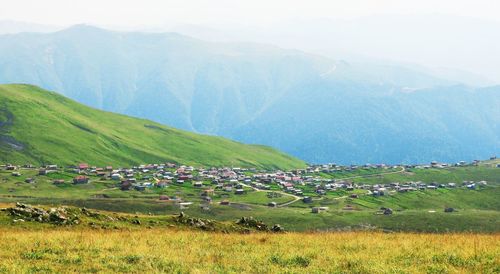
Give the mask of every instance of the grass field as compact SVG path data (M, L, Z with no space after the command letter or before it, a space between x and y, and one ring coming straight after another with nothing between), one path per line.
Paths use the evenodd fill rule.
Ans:
M322 197L315 195L312 203L304 203L300 200L285 207L270 208L266 205L272 201L280 204L292 201L293 197L282 194L278 189L275 196L268 196L266 192L249 189L242 195L216 190L212 196L213 201L208 210L200 208L202 202L200 194L203 188L195 188L191 183L173 184L166 188L154 188L143 191L121 191L114 181L92 177L90 184L76 185L69 183L74 174L62 171L44 176L37 176L37 170L20 169L21 177L13 177L9 171L0 171L0 202L24 202L32 204L59 205L71 205L109 211L132 213L151 214L159 216L179 213L183 211L192 216L223 221L233 221L244 216L252 216L271 224L279 224L289 231L310 231L382 229L390 231L437 232L499 232L500 224L500 189L498 181L500 168L480 166L436 170L431 169L405 174L393 173L379 175L383 177L397 176L400 181L415 180L415 175L429 183L434 181L453 182L459 183L468 178L479 180L488 180L488 186L472 190L462 188L429 190L394 194L378 197L365 195L366 191L359 189L353 191L337 190ZM174 196L193 203L189 208L182 208L174 202L165 202L158 199L160 195ZM372 179L373 171L366 177L359 177L359 170L351 174L343 173L342 178ZM391 207L395 213L390 216L380 215L376 212L382 207ZM311 208L315 206L329 207L326 212L319 214L311 214ZM67 182L61 185L55 185L51 182L55 178L64 178ZM453 207L458 211L451 213L443 213L444 207ZM228 206L218 204L222 200L229 200L232 204ZM24 183L27 177L35 178L35 183ZM352 192L360 194L358 198L349 198ZM309 187L304 187L305 193L313 192ZM353 210L345 210L348 206Z
M174 273L381 273L500 273L500 236L496 234L491 235L469 234L390 234L366 232L320 233L293 233L279 234L255 233L250 235L212 233L159 229L121 231L50 229L38 231L30 231L0 228L0 272L8 273L97 272Z
M284 169L305 167L305 162L268 147L256 145L247 145L219 137L197 134L172 128L150 121L97 110L83 105L57 94L29 85L0 85L0 162L9 162L17 164L73 164L79 162L90 162L97 165L131 165L145 163L158 163L167 161L200 166L234 166Z

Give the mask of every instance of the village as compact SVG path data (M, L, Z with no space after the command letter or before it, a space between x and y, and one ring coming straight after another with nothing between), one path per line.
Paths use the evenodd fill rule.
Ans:
M219 205L229 205L232 201L229 194L239 196L243 196L250 192L264 192L269 200L267 207L284 207L300 201L305 204L311 204L329 195L335 195L339 198L357 199L361 196L381 197L419 191L431 191L439 189L454 189L459 188L473 190L487 186L488 182L484 180L476 181L451 181L446 183L414 181L396 181L382 184L372 183L363 183L363 179L384 174L396 174L405 172L410 169L444 169L452 166L456 168L479 165L480 161L474 161L470 163L462 162L451 164L432 162L425 165L386 165L382 164L357 166L343 166L334 164L312 165L304 169L285 171L266 171L253 168L199 168L171 163L147 164L126 168L115 168L111 166L98 167L83 163L71 166L61 167L54 165L47 165L40 167L29 165L18 166L9 164L0 165L0 169L10 173L14 177L20 177L24 171L35 171L36 175L24 179L24 183L35 184L38 176L47 176L62 172L73 175L71 180L56 178L52 180L52 185L60 185L71 184L78 185L104 181L112 183L117 190L128 191L145 192L154 189L167 189L172 186L197 190L199 196L189 198L172 195L158 194L158 200L175 202L182 208L189 207L195 201L200 201L200 206L208 211L215 196L220 197ZM312 206L311 213L318 213L328 210L328 207ZM384 214L392 214L392 210L383 208L380 210ZM285 201L277 202L272 198L289 198ZM343 210L352 210L349 205ZM491 156L490 161L497 158Z

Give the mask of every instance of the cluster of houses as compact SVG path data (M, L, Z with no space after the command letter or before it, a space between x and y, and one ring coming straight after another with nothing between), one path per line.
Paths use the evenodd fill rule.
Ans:
M352 171L364 169L364 170L383 169L387 170L388 169L406 168L407 169L428 169L435 168L439 169L443 168L454 167L477 166L482 161L478 160L474 160L470 162L460 161L456 163L442 163L435 161L425 164L399 164L395 165L377 164L353 165L344 166L335 164L335 163L316 165L311 165L301 172L310 173L317 173L321 172L326 173L333 173L341 171ZM496 155L489 158L491 160L495 160L497 159ZM500 168L500 164L497 164L496 167Z
M427 165L386 165L340 166L335 164L313 165L306 168L288 171L259 171L255 169L235 168L195 168L191 166L180 166L174 163L150 164L137 166L129 168L98 167L83 163L62 169L75 174L72 183L77 184L86 184L96 177L106 180L116 181L117 186L124 191L131 190L144 191L152 187L165 188L172 184L188 184L193 187L202 189L202 198L209 202L214 191L233 193L237 195L245 194L248 187L261 190L269 191L278 189L284 192L297 196L303 196L304 190L313 191L319 195L324 195L328 192L343 190L350 191L357 189L365 190L367 195L381 196L397 192L401 193L413 191L432 190L440 188L449 188L464 187L472 190L488 184L484 181L474 182L470 181L464 182L460 185L451 182L446 184L415 182L400 183L396 182L380 185L356 184L346 180L338 180L321 177L318 173L331 173L341 171L350 171L358 169L379 169L410 168L442 168L450 165L434 162ZM62 170L56 165L47 165L38 169L38 174L45 175ZM0 167L12 172L12 176L21 176L20 167L13 165L4 165ZM464 166L478 163L475 161L471 163L460 162L455 165ZM53 184L64 184L66 180L54 179ZM31 165L24 165L23 169L37 169ZM32 183L35 179L27 177L26 182ZM167 200L172 197L161 196L160 200ZM357 198L358 194L352 193L350 198ZM303 202L309 202L310 197L304 197Z

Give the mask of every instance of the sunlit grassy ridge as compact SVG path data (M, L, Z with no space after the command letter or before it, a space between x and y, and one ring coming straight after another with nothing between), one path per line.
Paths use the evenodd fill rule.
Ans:
M100 272L175 273L327 273L498 273L500 269L500 235L456 234L389 234L366 232L327 233L310 234L298 233L277 234L257 233L248 235L234 234L209 233L160 229L121 231L51 229L42 231L24 231L12 229L0 229L0 272L12 273L41 271L46 272Z
M0 85L0 161L5 162L43 164L49 163L72 164L79 162L87 162L98 165L127 165L151 162L173 161L185 164L212 166L236 166L270 168L291 168L305 166L304 162L268 147L255 145L246 145L222 138L191 133L175 129L149 121L97 110L77 103L62 96L28 85Z

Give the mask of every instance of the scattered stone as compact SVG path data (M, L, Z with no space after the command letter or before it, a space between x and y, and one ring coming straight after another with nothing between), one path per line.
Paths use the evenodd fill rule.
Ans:
M188 217L187 215L182 212L179 215L174 217L174 220L178 223L179 223L192 227L197 228L208 231L213 231L215 230L215 226L213 222L211 220L205 219Z
M132 220L133 225L134 224L141 225L141 224L140 220L136 219Z
M272 232L284 232L284 228L279 225L280 224L275 224L271 229Z
M79 223L79 218L76 212L65 207L51 208L48 211L41 208L37 208L30 205L20 203L16 203L16 207L8 208L7 210L11 216L20 218L16 220L22 219L25 221L34 221L44 223L49 223L61 225L70 225Z
M269 229L267 225L263 222L255 219L252 217L243 217L237 221L236 224L249 228L253 228L260 231L269 231Z

